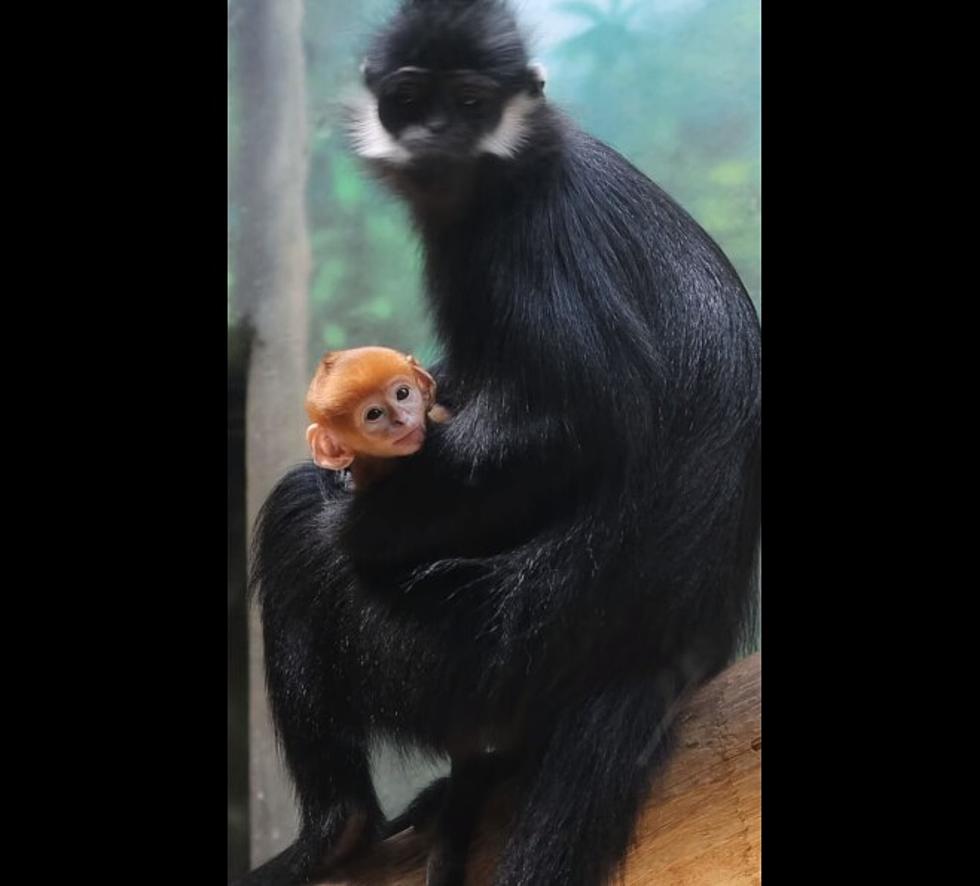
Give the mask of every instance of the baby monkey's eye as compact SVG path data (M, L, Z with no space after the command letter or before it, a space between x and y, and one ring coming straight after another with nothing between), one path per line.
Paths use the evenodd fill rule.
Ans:
M396 394L396 398L400 401L406 399L410 393L410 389L406 386L402 386L397 389Z
M365 414L365 419L370 422L379 420L384 414L384 410L378 407L371 407Z

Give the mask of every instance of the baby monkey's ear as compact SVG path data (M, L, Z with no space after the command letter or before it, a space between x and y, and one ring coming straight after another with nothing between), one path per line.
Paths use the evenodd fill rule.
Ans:
M330 433L328 429L318 422L309 426L307 430L307 439L314 462L321 468L338 471L349 467L354 460L354 453Z
M416 382L419 386L427 409L431 408L435 403L437 386L435 380L431 374L421 367L412 355L408 355L407 359L412 368Z

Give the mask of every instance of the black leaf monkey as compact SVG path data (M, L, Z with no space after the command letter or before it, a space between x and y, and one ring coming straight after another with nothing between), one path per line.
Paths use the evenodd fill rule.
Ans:
M297 842L246 878L249 884L306 883L385 831L371 781L366 750L377 735L451 755L452 776L426 800L440 807L444 828L430 860L429 886L461 883L466 844L483 790L503 772L514 776L519 800L494 879L500 886L595 886L606 881L623 859L652 776L668 751L671 716L688 691L730 661L751 619L755 555L760 529L760 331L756 314L734 269L715 243L672 199L612 149L580 131L544 99L542 71L529 63L515 20L502 1L405 1L370 46L363 72L369 98L352 115L353 147L410 206L424 247L428 293L446 357L432 372L454 420L431 428L424 447L377 483L351 496L332 472L307 463L288 473L269 496L256 529L252 580L262 609L269 698L302 812Z

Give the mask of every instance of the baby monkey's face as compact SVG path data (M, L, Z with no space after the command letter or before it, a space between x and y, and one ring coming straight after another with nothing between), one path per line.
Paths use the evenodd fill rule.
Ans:
M422 446L426 435L427 412L435 405L436 385L434 378L409 355L381 347L364 347L327 353L321 360L307 394L306 411L312 423L307 429L307 439L315 463L322 468L336 471L349 468L359 455L383 459L415 454Z
M426 400L417 382L406 374L394 378L384 387L361 400L354 409L351 417L363 443L356 448L365 454L381 457L404 456L416 452L423 446L425 436Z

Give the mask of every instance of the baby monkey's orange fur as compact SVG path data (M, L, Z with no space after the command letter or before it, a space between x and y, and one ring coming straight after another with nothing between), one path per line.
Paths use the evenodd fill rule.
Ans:
M307 439L315 463L322 468L341 470L349 467L356 488L360 488L387 472L391 466L387 460L416 453L424 443L427 420L444 421L449 417L447 410L435 403L436 381L411 356L384 347L363 347L326 353L321 360L307 393L306 410L312 424L307 429Z

